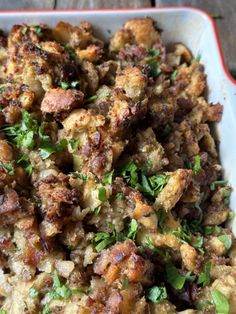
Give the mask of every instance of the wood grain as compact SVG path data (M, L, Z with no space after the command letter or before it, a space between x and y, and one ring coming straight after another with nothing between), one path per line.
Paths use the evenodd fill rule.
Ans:
M134 8L143 7L150 7L151 5L151 0L132 0L134 1L126 0L75 0L56 0L56 8L108 8L121 8L130 7Z
M174 0L176 1L168 0L155 0L156 6L176 6L185 5L200 8L206 11L210 14L219 18L216 21L218 31L220 36L220 40L222 45L226 64L232 75L236 78L236 38L235 34L236 24L236 0L225 0L227 1L219 0Z
M55 8L56 0L0 0L0 10L15 10L34 9L51 9Z

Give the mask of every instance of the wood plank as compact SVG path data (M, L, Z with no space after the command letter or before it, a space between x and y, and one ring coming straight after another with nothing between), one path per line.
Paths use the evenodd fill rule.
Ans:
M34 9L53 9L55 5L55 1L57 0L40 0L42 1L36 0L0 0L0 10L15 10Z
M100 0L56 0L56 7L57 9L64 8L90 8L88 9L95 8L122 8L128 7L132 8L145 7L150 7L151 5L151 0Z
M200 8L206 11L210 14L214 16L222 17L222 19L216 19L216 22L222 46L226 64L232 75L236 78L236 42L235 38L236 20L235 18L236 14L236 0L229 0L225 1L219 0L166 0L155 0L157 6L174 6L185 5Z

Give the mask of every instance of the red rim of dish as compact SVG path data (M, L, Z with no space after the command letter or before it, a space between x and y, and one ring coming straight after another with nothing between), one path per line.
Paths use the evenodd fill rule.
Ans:
M57 12L98 12L121 11L139 11L144 10L146 9L155 11L164 10L176 10L186 9L199 12L200 13L204 15L208 19L211 24L217 45L220 58L222 67L225 74L229 81L236 86L236 81L231 75L226 66L223 54L222 46L221 45L219 35L216 24L214 20L209 13L201 9L189 6L175 6L171 7L166 6L162 7L153 7L131 8L111 8L105 9L107 8L97 9L62 9L32 10L0 10L0 13L34 13L38 13L43 12L41 13L50 12L48 13Z

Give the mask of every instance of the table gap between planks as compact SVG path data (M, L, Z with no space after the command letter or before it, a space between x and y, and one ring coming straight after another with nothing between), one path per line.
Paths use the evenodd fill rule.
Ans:
M216 21L220 37L227 66L233 76L236 78L236 43L234 30L236 29L236 0L225 0L227 1L219 0L40 0L0 0L0 10L11 10L36 9L40 10L45 9L69 9L104 8L128 8L149 7L154 6L158 7L165 6L178 6L185 5L200 8L206 11L217 18Z

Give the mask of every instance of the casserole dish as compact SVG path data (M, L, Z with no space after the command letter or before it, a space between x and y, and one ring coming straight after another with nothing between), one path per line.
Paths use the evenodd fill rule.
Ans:
M24 23L45 23L54 26L61 20L74 24L78 23L81 20L87 20L93 23L95 29L97 34L106 40L126 21L131 18L149 16L153 18L164 31L162 35L165 43L181 42L191 49L193 55L201 54L201 62L205 67L205 72L207 73L208 89L208 98L209 102L220 102L224 107L224 113L221 122L216 126L217 136L219 140L219 151L225 179L229 181L232 186L233 190L231 197L231 206L232 210L236 210L236 167L234 167L236 159L236 147L234 147L233 142L236 135L236 108L234 105L236 98L236 83L227 71L223 58L218 36L214 22L208 14L200 10L187 7L180 7L176 8L162 8L124 9L110 10L106 9L102 10L72 10L50 11L12 11L0 13L0 28L8 32L13 24ZM236 235L236 222L232 222L232 229Z
M192 50L193 55L201 54L201 63L204 65L207 76L208 88L208 98L209 102L220 102L224 107L224 112L222 120L216 127L217 135L219 142L219 153L224 172L225 179L229 181L233 189L231 196L231 206L232 210L236 211L236 166L236 148L234 145L234 136L236 136L236 106L233 105L236 100L236 83L230 75L226 68L223 57L219 39L213 19L205 12L197 9L186 7L170 8L150 8L134 9L72 10L50 11L2 11L0 14L0 28L5 31L9 31L13 24L26 23L34 24L41 23L45 23L51 26L55 26L61 20L77 25L80 20L87 20L93 24L97 34L107 41L113 32L118 30L123 23L131 18L149 16L158 22L158 26L164 30L162 35L163 39L166 44L173 42L181 42ZM236 221L232 221L232 230L236 235Z
M78 24L81 20L87 20L92 22L95 27L98 36L106 39L119 28L122 23L131 18L140 17L147 15L151 16L153 20L158 22L158 26L164 29L163 38L167 46L170 42L182 42L190 47L195 56L194 61L192 57L189 61L190 67L194 67L198 61L196 60L198 55L201 55L201 61L206 67L206 72L208 75L208 89L207 91L210 102L216 103L219 100L223 105L225 109L223 121L217 126L218 137L222 141L219 143L221 161L225 170L225 178L228 179L234 188L233 176L234 176L233 162L235 158L234 150L231 149L228 143L232 131L234 135L234 108L231 105L233 99L230 98L233 97L233 81L231 85L230 80L228 80L227 74L225 74L222 67L223 63L221 63L220 53L217 51L217 40L215 40L211 21L202 13L187 9L179 9L179 10L163 10L164 13L158 13L159 11L147 11L141 10L125 12L121 14L117 25L112 25L112 19L116 20L117 13L112 11L104 14L102 12L67 12L63 14L61 12L56 12L50 15L50 13L46 13L41 15L27 13L21 17L18 13L12 13L11 22L9 22L9 17L4 21L5 15L3 15L3 27L5 31L8 31L7 27L9 26L9 29L13 23L30 23L34 25L29 27L22 26L24 29L19 30L26 40L26 46L22 46L28 49L27 43L28 37L26 37L32 33L32 27L35 30L33 32L41 32L41 29L35 24L43 22L48 23L48 20L50 18L50 24L54 26L59 20L69 21L70 23ZM110 225L106 225L107 229L104 230L109 232L99 232L93 237L93 242L92 243L99 255L94 265L95 274L103 274L103 268L100 267L104 257L110 264L110 259L105 257L109 257L110 252L116 254L116 248L123 248L123 244L128 256L134 254L134 260L141 261L141 264L146 266L143 268L144 272L139 272L139 268L132 264L131 264L131 268L137 270L142 281L147 277L143 276L144 273L146 274L146 269L151 269L151 266L149 267L148 261L147 264L144 264L141 256L141 259L139 257L136 257L136 252L132 241L130 241L132 239L134 240L138 229L142 230L135 219L143 218L142 222L146 229L147 226L151 229L150 235L149 232L144 240L144 248L148 246L149 249L151 248L154 251L152 242L153 238L148 237L153 235L155 238L155 246L160 244L160 239L155 236L159 235L151 230L156 230L157 227L156 217L153 211L153 220L145 218L150 217L148 210L150 210L150 207L144 203L140 203L140 199L137 196L140 196L137 191L134 191L134 194L130 195L131 197L136 196L135 201L135 211L132 212L132 216L133 218L128 226L128 232L123 228L118 229L118 233L120 230L124 233L119 234L116 233L116 229L113 229L113 225L117 226L117 222L115 220L112 220L112 228ZM187 234L185 233L183 227L173 230L173 234L169 234L169 229L163 230L163 223L166 218L165 218L163 211L164 209L167 211L171 208L172 204L165 203L160 195L166 195L168 202L170 202L170 194L166 192L161 194L161 192L157 190L159 188L161 191L169 179L169 175L166 175L167 174L151 177L146 175L144 172L137 174L138 171L139 171L135 164L129 163L124 168L118 169L114 176L121 174L128 181L130 176L133 181L130 181L132 187L140 189L140 191L146 194L150 197L151 201L156 194L152 191L155 189L160 193L157 202L155 201L155 209L158 208L158 229L169 235L172 239L180 239L176 246L180 245L181 254L183 254L184 258L189 255L185 250L193 252L196 257L195 249L189 248L188 241L191 241L191 244L196 245L194 247L196 247L202 255L205 251L208 254L208 247L206 246L206 251L202 250L203 237L192 238L191 232L189 238L188 231ZM38 189L38 195L40 195L40 199L36 206L40 208L40 213L44 213L44 210L46 209L46 213L48 215L40 224L40 231L42 231L42 242L40 242L40 249L42 243L43 246L41 251L44 252L43 247L46 247L47 251L51 251L47 241L46 246L44 240L50 238L51 234L60 232L60 229L56 228L56 231L49 228L49 226L53 226L53 222L55 226L54 216L57 219L57 216L60 217L60 209L63 217L64 204L61 206L60 203L71 204L71 202L78 204L79 196L77 197L76 190L69 190L69 187L66 186L66 178L58 173L57 171L49 176L46 172L46 179L44 178L45 172L39 174L43 176L39 183L34 186ZM31 132L34 136L35 133L39 135L40 152L42 159L47 159L48 155L46 148L51 148L50 144L51 144L49 136L44 132L44 125L38 125L38 122L31 119L30 115L25 112L22 113L22 121L24 121L24 124L17 124L15 126L5 126L4 130L6 137L10 142L11 140L18 145L22 142L19 140L19 135L22 135L21 132L24 132L25 129L26 128L27 134ZM163 257L165 267L165 273L167 278L167 281L175 290L181 290L187 277L189 281L195 280L195 278L189 278L189 273L186 273L184 276L179 275L178 269L169 262L166 263L166 258L168 258L168 254ZM72 137L68 137L71 146L71 151L79 147L73 148L72 145L80 145L81 138L75 137L76 143L73 142L74 139L73 134L80 131L79 126L77 124L72 123L74 121L73 119L78 114L84 113L84 118L83 115L78 117L82 117L81 121L83 121L89 116L89 113L94 113L90 110L81 109L80 111L75 111L68 117L65 120L63 118L64 128L69 135L72 134ZM63 298L68 299L75 291L70 288L67 289L67 286L63 285L58 276L56 269L53 274L53 286L52 291L48 293L50 294L50 300L61 300ZM196 175L199 170L201 157L195 156L194 160L189 160L183 156L183 160L186 163L186 167L193 170L179 170L177 178L183 177L184 180L188 180L188 175L190 175L190 172ZM56 92L60 91L60 95L67 93L71 96L75 95L81 99L81 93L73 88L73 90L67 90L70 83L72 87L76 87L77 84L81 84L83 89L83 80L82 74L81 77L76 77L82 80L81 82L71 80L64 81L64 76L60 80L61 89L57 89ZM102 186L98 186L97 181L93 180L96 183L97 197L103 203L107 201L107 191L105 187L112 184L113 170L102 182ZM79 172L72 173L72 184L76 184L78 180L74 180L74 176L80 175L79 179L86 181L85 187L89 186L93 179L84 177L82 179L83 171L80 173L79 161L80 159L74 159L74 163L78 161L78 168L74 168ZM55 110L50 107L50 95L56 91L52 89L49 93L45 95L44 101L42 102L41 109L43 112L54 112ZM222 254L225 253L225 249L228 249L232 245L227 234L223 234L216 239L219 242L222 248ZM147 296L153 303L159 303L153 298L152 292L158 290L159 295L161 291L164 295L161 297L165 298L165 288L161 287L153 287L147 290ZM155 51L148 51L152 58L148 59L150 71L149 76L156 77L157 67L153 73L153 67L150 66L153 65L153 57L155 57ZM127 277L124 277L125 281L122 281L121 291L128 289L129 292L132 289L132 286L129 286L129 280L136 282L136 277L128 277L128 282L127 282ZM73 247L74 241L71 246L71 242L63 242L67 251L77 251L79 253L81 250L77 247L77 243ZM39 55L44 55L44 46L45 42L42 41L41 43L34 46L36 47L36 57ZM94 217L101 213L104 214L103 209L99 204L101 203L96 203L96 206L94 204ZM54 259L55 265L58 265L58 273L60 271L59 275L63 277L68 277L64 272L62 276L62 269L60 268L59 259L56 255ZM104 247L115 242L120 242L125 239L123 242L115 245L115 251L110 251L110 249L104 251ZM124 74L118 74L118 80L117 81L121 85L117 85L122 87L122 83L124 86L125 93L128 95L130 91L126 92L126 87L122 80L124 78L122 75ZM167 186L169 192L170 188L176 188L178 181L170 180ZM200 197L195 199L197 201L194 203L195 208L199 209L199 202L201 202L204 193L200 193ZM23 251L27 253L32 251L36 253L33 255L36 259L38 247L33 241L34 249ZM35 289L34 282L32 284L31 291L29 291L33 296L38 293L38 289L37 285ZM206 172L206 175L202 181L204 182L208 181L208 178L211 176L211 172L214 172L213 168ZM198 275L199 271L195 268L196 264L189 264L187 269L190 269L190 271L196 271ZM217 205L211 209L213 219L216 215L219 206ZM27 226L23 224L23 228L28 228L30 234L33 232L33 224L27 224ZM97 135L97 133L94 134L99 137L97 143L94 136L94 145L99 147L100 150L100 133ZM78 229L73 229L72 233L75 235L79 234L79 230L83 229L79 226L73 224L73 226L78 227ZM208 285L202 278L202 272L200 273L200 279L198 279L198 284ZM120 114L120 108L115 106L115 102L111 110ZM110 124L115 127L114 133L119 132L119 128L117 129L117 126L121 125L115 121L114 124ZM134 67L126 68L127 71L134 70L136 75L140 70ZM143 217L138 216L138 209L145 209ZM114 255L115 264L117 260L119 261L120 256L123 256L123 253L120 255L118 249L118 256ZM115 200L120 197L119 189L115 190ZM81 203L84 208L91 208L90 203ZM226 194L221 194L226 197L229 196L229 190L227 190L227 187L223 190ZM44 307L43 312L47 312L48 305L42 300ZM204 272L209 274L208 264L204 265ZM17 25L11 33L13 38L17 32ZM33 149L36 143L28 143L29 141L26 141L27 147L32 144ZM126 196L121 188L121 200ZM178 274L180 278L180 283L178 282L177 284L175 278ZM129 270L124 266L126 276L126 271L128 275L131 276ZM181 143L187 143L188 145L189 137L186 137L186 141L184 140ZM103 148L108 146L101 146L101 153L107 150ZM124 203L124 209L126 212L128 203L123 202ZM86 102L91 101L91 97L94 99L94 95L89 98L86 98ZM61 198L61 192L65 193L66 198ZM32 82L31 76L30 78L26 75L28 82ZM140 185L138 181L140 177L142 178L142 185ZM234 195L233 196L231 206L234 207ZM35 60L29 59L32 65L34 65ZM179 112L180 120L183 117L183 113ZM87 265L87 261L84 264L85 267L92 262L89 260ZM166 27L166 22L168 20L172 22ZM195 113L198 113L201 108L197 107ZM159 117L159 111L154 121L158 120ZM153 159L146 162L151 161L151 168L153 164L152 162L157 160ZM60 104L60 101L57 100L58 98L53 103ZM70 257L72 256L74 259L75 254L70 252ZM172 75L172 79L174 82L176 76ZM175 132L173 135L174 140L177 137ZM203 117L207 117L207 113L205 111ZM112 115L110 120L112 123L114 120ZM212 221L207 222L211 226L213 224ZM92 81L92 75L87 79ZM86 237L81 233L81 237L83 239ZM217 181L210 180L211 183L215 182L215 185ZM69 217L73 217L68 210ZM152 189L150 188L150 184L155 187ZM150 225L147 224L147 222L154 222ZM161 236L160 237L165 240L164 237L168 235ZM68 50L68 45L63 48ZM76 261L77 264L80 264L80 260ZM151 38L146 34L145 38ZM110 94L104 96L110 98ZM210 106L210 108L214 107L214 109L218 106ZM176 196L175 189L174 190L173 195ZM79 211L81 209L76 207L75 209ZM63 160L60 165L64 166ZM210 188L211 190L215 190L215 187ZM200 256L199 261L201 262L202 256ZM33 265L35 260L30 261ZM33 163L36 160L36 158L31 161ZM59 198L59 204L57 208L58 198ZM225 201L228 201L228 199L224 200L224 204L226 205ZM54 212L50 211L51 208L54 209ZM131 95L134 98L138 95ZM142 103L139 105L142 110ZM101 25L101 21L106 24ZM214 119L209 121L219 121ZM218 188L214 195L218 193ZM125 221L123 217L122 217L121 221ZM219 296L219 291L217 290L216 292ZM23 156L18 162L22 161ZM53 69L57 67L54 64ZM120 91L119 89L116 90L117 93ZM141 144L143 144L142 139L140 141ZM28 258L28 255L22 255ZM72 261L72 267L75 267ZM63 23L60 25L61 28L63 26ZM155 180L158 179L157 185ZM188 35L186 34L186 29L187 29ZM58 35L60 32L54 33ZM40 71L36 73L42 74ZM160 108L159 103L157 109ZM143 114L139 114L142 118ZM27 151L23 151L26 155ZM147 171L151 171L149 167ZM9 196L9 200L13 198ZM125 259L129 261L129 257ZM210 41L210 46L207 44ZM16 60L17 60L18 55L16 55ZM61 111L56 111L56 114ZM91 189L91 194L94 191ZM61 239L64 235L61 234ZM86 295L87 290L84 290ZM25 135L23 133L23 140ZM108 213L110 209L108 206ZM201 207L199 211L201 214ZM84 198L85 201L89 200ZM73 211L74 214L78 213ZM58 239L59 237L55 238L55 240ZM135 20L135 24L138 20ZM85 71L83 73L89 73ZM151 135L149 131L148 135ZM4 216L8 218L8 215ZM17 218L15 220L18 223ZM99 218L99 221L103 220ZM121 281L117 282L121 284ZM228 307L227 301L225 301ZM218 313L222 313L217 310ZM84 26L86 29L87 25ZM156 52L157 56L159 53ZM130 198L131 201L134 199ZM51 276L49 279L52 280ZM197 69L202 69L202 67ZM178 121L178 116L176 117ZM58 130L58 135L60 135ZM87 184L87 179L89 184ZM201 223L201 218L199 219ZM30 245L28 247L31 249ZM67 261L62 261L62 263ZM174 276L174 281L172 280ZM24 304L22 306L25 308ZM132 313L127 311L127 313ZM58 142L59 145L61 142ZM226 244L223 243L223 240ZM29 257L31 258L32 254ZM79 293L80 291L76 290ZM19 63L21 65L21 61Z

